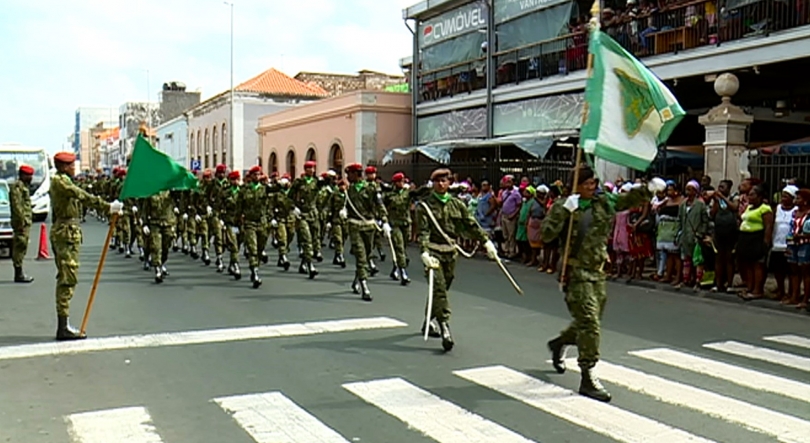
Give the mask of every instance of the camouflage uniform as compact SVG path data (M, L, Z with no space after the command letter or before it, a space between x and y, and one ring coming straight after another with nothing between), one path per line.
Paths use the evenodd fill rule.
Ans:
M59 323L59 327L57 331L57 340L83 338L70 328L68 321L70 302L74 294L75 287L78 282L79 256L79 249L82 242L82 233L80 225L81 210L80 205L94 209L101 216L107 216L109 212L109 204L102 198L91 195L74 184L70 176L62 172L59 172L52 177L49 191L52 208L52 223L50 233L50 242L54 253L55 265L57 270L56 301L56 307Z
M388 212L391 226L392 227L391 238L396 256L393 259L394 262L391 277L394 280L400 280L402 285L407 285L410 281L407 275L406 269L408 265L406 246L411 237L411 220L410 209L411 195L410 191L404 188L400 189L395 188L384 194L384 202Z
M290 241L294 231L290 227L290 220L294 228L295 217L292 214L293 203L289 196L289 188L284 188L278 185L267 188L270 195L271 205L273 217L271 224L276 224L276 239L278 244L279 258L276 266L288 269L290 265L286 256L289 252Z
M317 206L318 182L317 177L298 177L293 181L289 195L292 199L296 207L300 212L300 217L297 221L298 225L297 233L300 246L302 250L303 259L298 272L308 274L310 278L314 278L318 274L312 263L313 257L322 260L320 248L320 242L313 236L317 235L318 229L316 225L319 223L318 216L319 212Z
M351 244L351 253L356 257L356 269L355 278L352 287L355 293L361 293L364 300L371 301L371 295L367 285L367 279L369 275L369 266L371 262L369 256L372 250L375 235L378 231L377 220L387 223L387 213L382 201L382 197L375 185L364 180L353 183L349 183L346 194L347 202L347 222Z
M243 239L248 258L249 265L251 270L251 281L256 289L262 284L258 274L259 258L260 232L263 230L266 223L266 219L268 195L266 187L257 182L243 184L238 194L238 218L242 220L242 225ZM261 244L263 250L265 244ZM264 240L266 243L266 236Z
M155 279L158 283L162 282L164 276L169 276L165 264L167 262L169 251L174 240L175 233L174 228L176 224L176 219L173 212L174 204L169 191L163 191L145 199L143 209L144 223L149 229L149 248L151 255L151 264L155 271Z
M330 240L335 248L335 257L332 264L339 265L344 268L346 267L344 252L344 246L347 234L346 221L341 215L342 212L345 215L348 211L346 208L346 192L338 188L331 193L329 201L327 202L328 220L331 225Z
M238 255L240 246L238 237L241 226L240 194L242 191L241 187L230 185L220 189L220 194L219 201L221 213L221 219L225 224L224 234L225 244L229 251L230 257L228 272L238 280L241 278L241 271L238 264L239 259Z
M222 190L229 186L227 180L221 180L213 179L209 181L204 181L201 190L205 197L206 202L205 213L207 215L208 235L214 237L214 246L216 257L217 272L221 272L225 269L222 260L222 256L224 249L224 245L223 228L221 218L221 204L220 199ZM209 237L203 239L204 250L206 250L211 241ZM212 211L207 211L209 207Z
M14 271L14 282L27 283L33 281L33 278L25 275L23 271L23 263L29 244L30 229L32 225L32 208L29 187L24 181L18 178L10 187L10 195L11 223L13 231L12 250L12 259Z

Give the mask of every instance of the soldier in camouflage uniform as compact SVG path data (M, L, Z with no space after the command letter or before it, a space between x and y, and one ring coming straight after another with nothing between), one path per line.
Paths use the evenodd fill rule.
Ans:
M344 180L340 180L335 191L331 195L328 204L328 212L329 222L331 241L335 249L335 256L333 260L333 264L345 268L346 264L344 252L345 237L347 233L346 226L346 218L347 214L346 205L346 199L347 185Z
M154 270L156 283L161 283L165 277L169 275L166 265L170 249L174 240L176 221L174 211L174 202L169 191L163 191L145 199L143 205L143 218L144 224L143 231L149 238L149 248L151 259L151 264Z
M219 201L221 212L221 218L224 229L225 244L229 251L230 255L230 259L227 272L237 280L241 280L241 270L239 264L239 235L242 224L240 202L240 194L242 190L240 186L240 175L239 171L233 171L228 174L229 187L220 189Z
M289 175L285 174L276 184L267 188L270 195L270 202L272 217L270 224L271 228L276 230L276 240L278 245L279 257L277 266L285 269L285 271L289 269L290 263L287 258L292 232L289 221L294 219L292 212L294 205L292 200L289 196L290 188L290 184Z
M380 262L384 262L386 257L386 251L383 247L383 238L378 230L374 235L373 242L374 248L369 254L369 263L371 268L372 276L376 275L379 271L374 261L375 258L379 258ZM378 192L382 192L382 184L380 180L378 180L377 171L376 167L370 165L365 168L366 180L370 186L374 186ZM378 219L378 226L382 224Z
M289 195L292 199L295 206L293 212L297 219L298 225L297 233L303 257L298 273L307 274L311 280L318 274L312 262L313 257L322 261L320 242L312 236L318 233L316 225L318 221L318 209L317 205L318 181L314 175L316 165L315 161L307 161L304 166L304 176L297 178L293 181Z
M32 214L32 209L29 186L33 178L34 170L31 166L21 165L18 171L18 176L10 188L10 194L11 224L13 232L12 247L12 259L14 271L14 283L29 283L33 281L33 277L25 275L23 268L23 263L29 244L30 229L33 223Z
M122 182L120 176L120 167L114 167L110 179L105 188L105 193L103 197L108 201L112 201L117 200L119 194L122 186ZM119 226L117 222L113 229L113 233L112 240L109 246L112 249L119 249L122 245L120 236ZM119 254L124 251L119 250Z
M74 184L72 178L75 173L75 154L62 152L53 156L57 172L51 180L49 192L52 206L52 224L50 234L50 240L54 253L55 264L57 269L56 306L58 321L56 340L73 340L87 338L69 325L69 308L78 280L79 258L79 249L82 242L82 233L80 225L81 205L95 209L98 214L106 214L111 212L120 213L123 206L120 202L107 203L104 199L91 195Z
M188 254L188 247L185 242L186 238L186 229L188 218L184 208L185 199L183 190L170 190L170 197L173 202L173 211L176 215L175 234L172 246L172 251L177 252L182 250L183 254Z
M131 229L133 212L132 214L132 205L128 204L132 202L132 199L127 199L122 202L124 205L123 214L117 219L116 232L118 233L120 242L118 248L119 253L125 253L125 258L131 258L131 246L133 242ZM123 168L118 171L119 181L116 191L116 200L120 193L121 189L127 173L128 172Z
M223 272L225 268L222 257L224 250L225 243L224 232L224 223L221 218L222 214L221 201L222 191L230 187L227 177L227 165L221 164L216 167L213 179L209 182L206 182L204 193L207 197L208 203L206 207L206 212L208 215L208 231L209 235L213 236L216 259L217 272ZM211 241L207 237L203 242L207 245Z
M263 202L263 207L262 209L265 219L264 223L259 228L257 232L257 248L259 255L259 259L263 264L267 264L269 260L266 250L267 243L271 233L271 228L269 220L272 220L272 198L267 191L269 186L269 179L261 170L258 174L258 182L267 195Z
M406 246L411 237L411 217L410 212L411 194L409 190L409 185L405 184L405 177L403 173L396 173L392 178L393 187L384 193L384 201L392 228L392 234L391 239L396 255L393 259L393 268L390 276L392 280L399 280L403 287L411 282L406 271L408 264L408 260L406 250Z
M186 220L186 229L185 233L184 244L188 246L188 252L192 259L196 260L200 257L197 251L198 235L198 230L197 223L200 218L197 212L197 200L199 193L199 189L187 190L183 193L183 200L182 204L185 209L184 216ZM199 177L198 171L195 171L195 176Z
M449 326L451 311L447 292L453 282L458 253L458 241L463 238L470 238L484 243L488 256L494 259L497 255L497 249L489 239L487 234L468 211L465 203L454 197L448 192L452 175L450 169L438 169L432 173L430 178L433 183L433 190L431 194L422 198L416 212L418 220L421 257L426 269L426 276L431 268L434 272L433 297L431 319L438 322L439 332L444 350L449 351L453 348L454 342ZM428 325L422 324L423 331Z
M596 194L596 182L594 172L588 166L581 166L576 187L577 194L555 202L543 222L542 235L544 244L567 238L567 226L573 215L573 231L567 268L562 270L565 276L564 286L566 303L573 320L569 326L556 338L547 343L552 355L552 364L558 373L565 373L564 354L565 346L576 345L578 349L578 363L581 369L580 394L600 401L609 402L611 397L591 371L599 360L600 324L606 300L606 278L603 268L608 257L607 243L615 213L649 202L656 190L666 190L666 184L659 179L653 179L648 188L638 187L627 193L619 194L608 193Z
M195 218L197 222L197 227L196 234L200 242L201 252L200 258L207 267L211 261L209 253L210 239L209 224L208 220L213 217L212 211L211 202L208 196L209 187L213 184L212 177L212 173L210 169L206 169L199 179L198 189L192 194L197 214Z
M245 179L245 183L239 192L238 209L238 218L242 220L243 239L251 273L251 281L254 288L258 288L262 283L258 273L260 255L259 250L261 233L266 223L268 194L267 188L260 183L259 179L261 171L261 166L255 166L250 169Z
M362 179L362 165L356 163L350 165L346 168L347 178L349 183L346 195L346 207L345 211L351 244L351 251L356 259L356 268L355 277L352 287L353 291L362 295L362 299L366 301L372 301L371 294L367 284L369 255L373 246L373 236L380 228L385 235L390 235L391 229L387 222L387 213L380 194L377 187ZM377 220L382 221L382 228L378 227Z

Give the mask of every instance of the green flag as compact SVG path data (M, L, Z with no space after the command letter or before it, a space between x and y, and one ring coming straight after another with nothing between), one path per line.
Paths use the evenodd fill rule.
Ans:
M674 96L663 82L644 65L630 54L606 33L593 29L590 35L589 51L593 58L593 71L586 84L585 98L587 109L587 118L581 129L580 142L585 152L613 163L639 170L646 170L657 155L659 146L664 145L673 131L685 114Z
M143 198L151 196L165 190L177 190L198 189L198 180L193 174L164 153L157 150L145 139L139 134L134 147L131 159L119 198L121 200L129 198Z

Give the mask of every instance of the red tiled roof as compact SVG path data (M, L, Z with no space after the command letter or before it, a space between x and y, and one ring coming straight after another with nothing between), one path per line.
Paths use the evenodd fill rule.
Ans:
M266 71L246 81L235 87L236 91L252 92L271 95L288 96L327 97L329 92L318 86L313 84L308 84L295 79L273 68L271 68Z

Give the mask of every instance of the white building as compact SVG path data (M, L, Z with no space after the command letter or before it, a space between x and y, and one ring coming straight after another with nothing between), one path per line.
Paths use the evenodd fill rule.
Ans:
M230 169L243 172L259 162L259 137L256 131L259 117L277 112L299 104L327 97L329 93L320 87L299 81L272 68L245 82L234 87L233 125L229 124L231 118L230 91L226 91L211 98L188 110L188 148L190 161L198 159L201 169L213 168L222 163L226 164ZM230 141L229 127L234 127L234 149L229 149Z
M120 129L120 136L118 146L109 152L109 166L122 166L126 164L127 157L131 152L138 134L141 125L144 124L150 129L150 137L155 132L151 130L160 124L159 108L159 104L154 102L127 102L120 106L118 112L118 126Z
M91 157L91 148L94 142L90 134L91 129L95 128L101 123L103 128L109 128L116 127L119 114L118 110L113 107L89 106L81 106L75 110L75 118L73 132L70 140L71 144L71 150L75 153L77 161L77 170L81 170L81 165L89 166L93 163Z
M181 165L193 171L195 165L189 160L188 151L188 118L183 114L180 115L160 125L156 130L157 140L157 144L156 148L165 153Z

